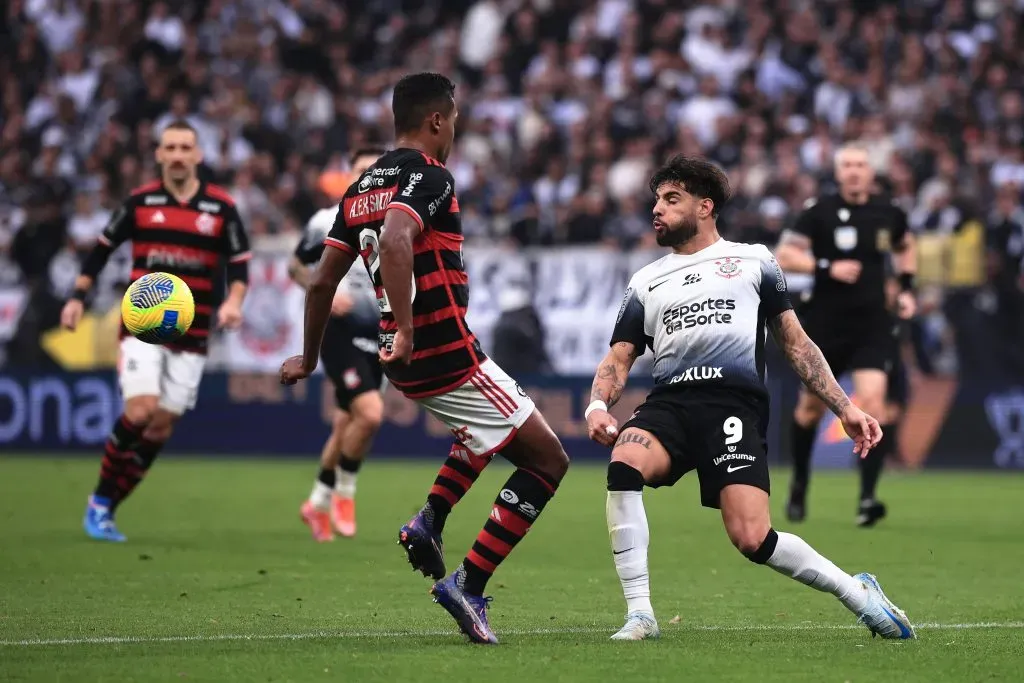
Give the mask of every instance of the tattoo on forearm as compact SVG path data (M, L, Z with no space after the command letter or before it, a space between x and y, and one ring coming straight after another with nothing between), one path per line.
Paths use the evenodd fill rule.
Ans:
M601 400L606 402L610 407L619 399L624 388L624 383L619 380L619 371L614 363L606 363L599 367L592 386L591 400Z
M620 446L630 444L637 444L646 449L650 449L651 445L651 439L640 433L632 430L628 430L620 435L614 446Z
M808 389L820 398L837 415L850 405L850 399L838 383L817 345L806 335L792 311L787 311L771 321L771 330L778 345L784 352L793 368Z
M631 343L619 342L614 345L612 350L599 367L593 382L591 396L592 401L598 400L603 401L610 407L620 399L625 387L629 371L638 355L635 348Z

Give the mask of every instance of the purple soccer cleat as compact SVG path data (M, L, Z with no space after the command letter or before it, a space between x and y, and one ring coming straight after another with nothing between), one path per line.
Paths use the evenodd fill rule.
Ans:
M414 570L418 570L435 580L440 580L446 572L443 554L443 545L440 533L435 532L421 510L407 524L401 527L398 542L406 551L408 559Z
M486 609L493 598L473 595L465 592L461 585L464 581L464 570L461 566L454 573L445 579L434 584L430 591L436 603L440 604L456 621L460 629L474 644L497 644L498 640L488 623Z

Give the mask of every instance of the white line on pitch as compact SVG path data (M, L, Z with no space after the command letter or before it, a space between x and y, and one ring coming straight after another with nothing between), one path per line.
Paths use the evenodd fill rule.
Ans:
M17 647L76 645L115 645L169 643L191 643L237 641L293 641L317 639L387 639L452 636L457 634L453 631L435 630L419 631L315 631L299 633L269 634L222 634L151 637L117 636L44 639L2 640L0 646ZM754 624L750 625L679 625L679 631L773 632L854 630L864 628L858 625L839 625L789 624L785 625ZM500 630L500 635L519 636L613 633L617 627L584 626L580 627ZM994 629L1024 629L1024 622L926 623L915 625L920 630L971 630Z

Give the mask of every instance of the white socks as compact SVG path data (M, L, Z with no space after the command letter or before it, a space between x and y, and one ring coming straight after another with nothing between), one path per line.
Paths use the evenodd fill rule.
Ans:
M648 551L650 534L641 491L609 491L607 495L606 515L614 561L627 604L627 613L640 612L654 615L650 599L650 582L648 570Z
M849 575L816 551L798 536L783 532L777 532L778 540L775 550L768 560L767 565L779 572L815 589L835 595L848 609L857 614L867 606L868 592L861 582Z
M329 510L331 501L332 489L321 481L315 481L309 500L316 509L324 511Z
M335 491L341 498L354 498L356 493L356 482L357 474L353 472L347 472L336 467L336 480Z

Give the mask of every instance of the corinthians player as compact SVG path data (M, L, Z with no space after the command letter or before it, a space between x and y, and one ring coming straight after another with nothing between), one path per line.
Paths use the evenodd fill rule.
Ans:
M618 640L639 640L660 635L651 602L647 553L650 535L642 498L643 487L671 486L687 472L697 470L703 506L720 509L728 538L745 557L814 588L834 595L874 633L887 638L914 638L914 630L904 613L885 597L875 577L865 572L852 577L794 535L773 529L769 509L769 477L765 444L769 401L763 381L766 326L802 380L838 417L855 443L854 451L862 457L882 438L877 420L855 407L836 381L817 346L807 337L793 312L782 271L766 247L724 241L717 232L716 219L729 194L728 180L720 170L706 161L676 155L654 175L649 186L656 196L654 227L659 245L672 248L672 253L638 271L631 280L612 333L610 351L598 368L586 417L591 439L614 448L607 475L608 490L606 512L614 561L627 603L626 623L612 638ZM653 350L655 387L621 430L607 409L621 397L630 368L647 346Z
M381 424L383 413L382 385L383 371L379 363L376 338L379 316L374 286L364 268L354 268L345 276L335 294L321 349L321 357L326 373L334 387L336 407L332 419L332 430L321 452L320 469L309 497L300 508L301 519L310 529L314 539L320 542L333 541L335 529L342 537L350 537L356 534L355 501L357 474ZM289 274L299 286L308 289L312 275L312 266L319 262L325 248L324 241L334 224L340 205L320 210L312 216L289 264ZM356 149L351 158L353 178L361 175L386 151L378 148Z

